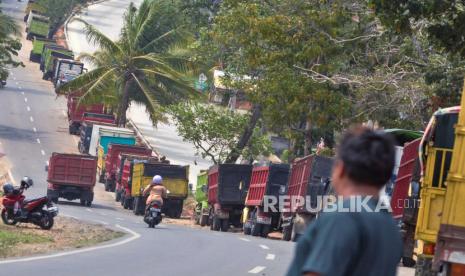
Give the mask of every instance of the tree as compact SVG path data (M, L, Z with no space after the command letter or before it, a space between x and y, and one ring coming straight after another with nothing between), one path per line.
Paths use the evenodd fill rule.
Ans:
M113 97L117 105L118 125L126 125L126 112L132 99L144 102L151 114L154 121L160 118L160 110L159 99L172 98L176 99L195 96L196 92L189 84L187 75L188 70L194 68L182 49L178 46L184 39L182 31L176 24L174 11L167 2L145 0L137 10L131 2L124 17L124 21L119 40L115 42L86 22L81 21L85 26L85 32L89 41L99 46L101 50L93 54L81 54L80 58L90 61L96 68L61 87L60 90L65 93L82 88L85 92L81 98L81 102L91 99L95 101L107 99ZM113 96L101 91L111 91L114 87Z
M12 18L4 14L0 12L0 80L6 80L9 74L8 67L11 66L15 67L20 66L24 66L22 63L15 60L13 56L18 56L18 53L21 48L21 44L19 40L16 36L19 35L19 27L17 26Z
M240 138L240 130L245 128L248 123L248 116L238 114L220 107L194 102L192 103L181 103L170 107L169 111L177 127L178 133L187 141L193 143L198 153L204 158L208 158L215 164L227 162L231 155L236 149L237 142ZM259 129L255 128L252 132L252 137L249 142L239 154L246 160L252 160L261 155L266 155L270 153L271 149L271 144L269 139L265 136L261 135Z

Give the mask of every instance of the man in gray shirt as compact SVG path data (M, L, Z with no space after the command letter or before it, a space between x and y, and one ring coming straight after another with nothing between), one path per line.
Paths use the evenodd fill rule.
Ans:
M332 175L332 185L338 196L339 204L334 208L325 209L318 218L307 229L305 233L297 242L295 256L289 268L287 275L326 276L350 275L387 276L396 275L397 266L401 258L402 246L401 235L390 214L378 200L379 191L390 178L394 166L395 154L394 145L391 138L386 134L374 132L365 128L353 128L345 134L339 145Z

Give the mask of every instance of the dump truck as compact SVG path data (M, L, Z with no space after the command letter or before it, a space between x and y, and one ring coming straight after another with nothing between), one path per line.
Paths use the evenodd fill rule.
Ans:
M134 163L131 180L131 195L133 198L133 212L137 215L143 215L145 208L145 201L146 199L142 194L143 189L152 182L152 178L156 175L159 175L163 177L163 184L169 192L163 203L162 212L167 216L173 218L180 218L182 213L184 200L188 197L188 184L189 166L185 166L161 163L157 162L155 163L144 161L138 163Z
M80 134L79 130L83 120L86 113L99 114L105 114L105 108L104 104L87 104L79 103L81 97L70 95L67 102L69 126L69 133L72 134L78 135Z
M92 132L93 125L95 124L105 126L116 127L114 115L109 114L91 113L85 112L79 129L79 133L80 139L78 143L78 148L79 152L84 154L88 154Z
M154 156L145 156L125 154L119 154L119 168L117 174L117 181L115 191L115 201L119 201L124 208L133 210L133 198L131 192L132 184L132 180L131 178L134 166L134 163L142 162L142 161L154 163L160 163L158 157ZM170 162L164 162L168 164Z
M130 145L136 145L136 138L133 136L127 137L121 136L117 133L114 132L111 134L115 136L100 136L99 143L97 147L97 160L98 158L97 167L97 174L99 178L99 182L105 184L106 191L111 191L105 182L106 168L106 163L105 161L109 146L113 144Z
M119 154L130 154L148 156L152 155L152 150L148 148L140 146L119 144L109 144L107 153L105 157L105 173L103 176L105 186L105 190L108 191L115 192L116 180L116 173L117 173Z
M242 227L241 219L242 213L245 206L245 202L252 172L252 165L238 164L220 164L210 168L208 172L208 197L210 226L211 230L227 232L231 224L237 227Z
M41 70L43 71L43 75L42 80L53 80L53 76L55 71L55 67L58 65L57 60L60 59L73 60L74 56L73 52L67 49L48 45L44 45L44 51L42 57L43 62ZM75 69L80 70L82 74L83 67L82 63L77 62ZM61 69L65 69L64 67Z
M271 164L267 166L253 167L251 179L248 191L243 216L243 230L245 235L260 236L266 238L271 231L280 229L281 217L278 203L280 197L286 195L289 172L290 167L286 164ZM267 199L276 200L273 204Z
M53 40L48 39L35 36L34 35L33 42L33 47L30 53L29 61L39 63L40 61L44 46L45 45L56 45L55 41Z
M463 275L465 268L465 228L465 220L463 214L463 203L465 199L465 172L463 158L464 154L463 139L465 118L459 106L439 110L434 113L426 129L420 144L420 163L422 176L420 183L418 215L415 232L415 238L417 242L417 249L416 275L432 275L439 271L446 275ZM461 106L465 106L465 97L462 96ZM451 270L458 271L462 274L451 274Z
M42 72L44 72L45 65L47 58L51 55L52 51L53 53L57 53L64 52L64 53L68 52L68 49L67 49L62 46L58 45L55 43L53 44L46 44L44 45L42 50L40 62L40 66L39 67ZM59 58L65 58L68 56L62 56Z
M300 204L291 204L287 210L283 210L281 219L282 221L283 240L289 241L290 240L296 241L299 236L303 234L308 224L316 217L319 203L317 198L329 194L330 186L330 180L333 163L333 159L328 157L313 155L294 160L291 165L291 170L289 176L287 191L286 195L290 198L290 202L297 202L292 198L301 198L305 200ZM316 211L306 210L306 205L312 207L310 208ZM305 201L310 200L310 203Z
M208 200L207 196L208 188L208 170L201 170L197 177L197 183L195 193L196 206L195 208L194 219L195 223L203 227L204 226L208 225L209 215Z
M47 183L48 181L47 195L53 202L57 203L59 198L64 198L68 200L72 200L79 199L82 206L91 206L93 200L94 194L93 190L96 182L96 158L86 155L58 153L54 152L50 158L48 167L47 168L48 172Z
M26 39L28 40L32 40L34 36L39 37L48 38L50 29L50 25L49 18L43 15L33 12L35 11L30 11L26 24L26 34L27 32Z
M29 18L30 12L33 11L33 13L39 14L41 15L45 14L46 10L46 7L45 7L36 1L30 0L29 0L26 7L25 11L24 22L27 22Z
M76 78L81 75L84 71L84 64L78 61L67 59L63 59L59 58L54 60L52 72L52 81L54 85L57 89L62 85Z

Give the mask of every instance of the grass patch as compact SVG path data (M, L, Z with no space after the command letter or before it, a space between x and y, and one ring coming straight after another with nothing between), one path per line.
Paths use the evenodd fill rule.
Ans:
M18 230L13 227L3 226L3 224L0 228L0 257L7 257L14 248L16 246L19 244L36 244L53 242L53 238L31 233L26 233Z
M91 246L100 243L108 241L119 238L125 235L124 233L114 231L107 229L104 231L97 236L89 237L81 237L74 242L74 246L75 248L79 248Z

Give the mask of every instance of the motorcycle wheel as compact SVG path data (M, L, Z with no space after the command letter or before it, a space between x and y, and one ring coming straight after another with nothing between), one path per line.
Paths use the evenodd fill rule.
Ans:
M17 220L13 219L15 218L10 218L8 215L8 213L4 208L1 213L1 217L4 224L9 225L13 225L17 224Z
M38 224L41 229L45 230L49 230L53 227L54 223L54 218L50 214L43 212L42 215L41 219L40 219Z

